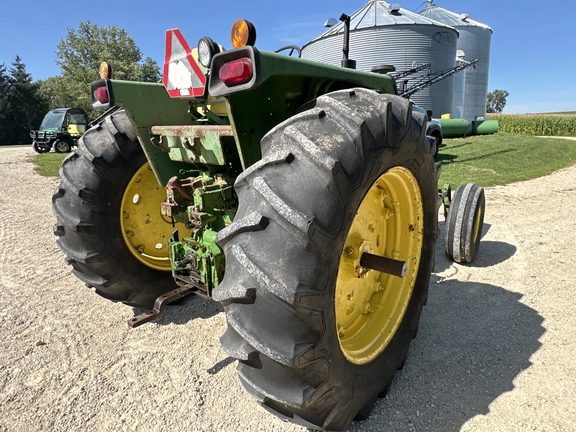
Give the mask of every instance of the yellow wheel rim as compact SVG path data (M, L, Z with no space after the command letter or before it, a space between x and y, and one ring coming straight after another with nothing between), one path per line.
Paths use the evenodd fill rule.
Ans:
M483 221L483 208L479 207L474 221L473 234L473 243L474 243L478 242L480 237L483 223L482 225L481 221Z
M337 331L342 354L353 364L362 365L371 362L387 347L402 321L411 298L419 266L423 241L424 222L421 192L415 177L407 168L394 167L382 175L371 187L360 204L347 236L342 252L339 266L334 298ZM406 262L408 266L407 275L403 278L360 267L360 257L365 252Z
M149 163L147 161L134 175L127 186L122 199L120 210L121 231L124 240L130 252L141 262L148 267L163 271L171 271L168 248L168 238L177 228L182 234L186 231L183 223L176 223L173 228L171 219L161 214L161 202L166 201L166 190L159 185Z

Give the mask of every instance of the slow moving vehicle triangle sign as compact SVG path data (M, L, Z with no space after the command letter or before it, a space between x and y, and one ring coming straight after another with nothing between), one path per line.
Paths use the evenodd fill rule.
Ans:
M206 81L206 77L192 56L190 48L179 29L166 30L166 53L163 74L163 83L171 98L188 97L199 97L204 95Z

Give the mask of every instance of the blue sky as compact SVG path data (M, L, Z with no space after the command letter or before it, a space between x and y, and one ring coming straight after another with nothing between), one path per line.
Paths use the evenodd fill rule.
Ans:
M324 31L323 24L330 17L338 18L342 12L350 14L365 4L367 0L331 0L259 1L242 2L227 0L198 2L193 0L152 1L148 0L118 0L111 2L83 2L76 0L2 0L0 24L0 62L10 66L17 54L21 57L35 81L60 74L55 55L58 42L65 37L68 28L77 29L80 22L89 21L101 27L115 26L125 29L146 56L150 56L161 66L164 54L164 35L166 29L179 28L193 47L201 36L209 36L226 47L230 47L229 32L231 24L238 18L248 19L254 23L258 31L257 48L273 50L287 44L302 45ZM489 83L488 90L503 89L510 92L504 113L525 113L567 111L576 111L576 2L565 0L552 2L524 0L434 0L435 5L457 13L468 13L471 19L488 25L493 29ZM399 0L393 2L410 11L421 11L423 0Z

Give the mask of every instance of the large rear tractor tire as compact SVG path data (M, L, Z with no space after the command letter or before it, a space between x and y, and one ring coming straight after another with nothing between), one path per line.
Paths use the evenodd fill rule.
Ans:
M421 310L426 301L438 230L437 219L438 200L433 150L425 136L423 115L412 111L410 103L401 97L378 94L365 88L335 92L318 98L314 107L293 117L272 130L262 140L262 159L240 175L235 183L240 205L234 223L219 233L218 240L226 254L226 277L212 295L225 306L228 328L220 340L226 352L239 360L238 373L243 384L265 409L287 420L313 429L345 430L354 418L366 418L378 396L383 396L389 387L395 373L404 363L411 340L416 335ZM394 270L373 270L368 258L388 257L393 264L404 264L405 277L393 276Z
M58 245L67 256L67 263L73 267L73 273L90 287L94 287L98 294L108 299L139 307L151 307L157 297L175 288L168 256L167 238L174 230L171 221L161 216L160 205L165 198L165 189L159 186L139 144L125 112L119 111L106 118L102 124L92 128L80 139L77 151L65 158L60 172L61 182L53 193L53 210L57 221L54 229Z
M458 187L455 192L447 216L445 226L445 252L448 258L458 263L471 263L475 257L479 249L481 240L485 208L485 196L483 188L470 183Z

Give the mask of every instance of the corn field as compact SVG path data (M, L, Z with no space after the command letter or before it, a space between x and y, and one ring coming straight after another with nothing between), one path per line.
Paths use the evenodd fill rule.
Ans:
M497 119L499 123L499 131L518 134L541 136L576 136L576 113L564 113L562 114L538 114L516 115L491 115L491 119Z

